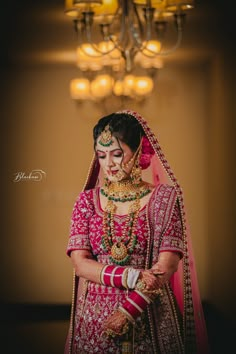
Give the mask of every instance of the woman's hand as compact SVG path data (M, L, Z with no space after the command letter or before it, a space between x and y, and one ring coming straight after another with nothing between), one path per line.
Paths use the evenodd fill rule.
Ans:
M169 280L173 273L177 271L179 262L180 260L180 254L175 252L161 252L159 256L158 262L150 269L150 271L164 282Z
M129 322L125 315L121 312L119 310L115 310L113 314L111 314L105 322L103 328L103 333L107 335L109 335L113 337L117 335L122 335L128 332L129 326Z
M144 283L145 283L145 289L149 291L155 290L156 289L160 287L160 282L157 276L156 275L164 274L164 272L156 271L158 272L151 270L145 270L140 273L139 280Z
M135 287L135 289L140 291L144 294L148 296L150 300L154 300L156 296L160 294L161 292L160 288L162 287L163 283L162 279L159 276L165 273L159 271L154 273L153 270L146 270L141 272L137 283Z

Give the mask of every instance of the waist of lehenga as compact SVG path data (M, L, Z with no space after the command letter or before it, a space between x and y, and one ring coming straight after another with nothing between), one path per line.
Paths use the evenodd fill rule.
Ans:
M126 296L127 294L127 290L125 289L121 289L109 286L107 286L99 284L93 282L89 282L88 285L88 291L90 294L103 295L121 295Z

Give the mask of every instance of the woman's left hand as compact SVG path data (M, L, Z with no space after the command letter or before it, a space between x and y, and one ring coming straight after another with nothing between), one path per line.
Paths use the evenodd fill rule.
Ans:
M103 333L111 336L122 335L128 332L129 327L129 323L128 320L125 315L121 312L117 310L115 310L113 314L109 316L107 320L105 322L103 328Z

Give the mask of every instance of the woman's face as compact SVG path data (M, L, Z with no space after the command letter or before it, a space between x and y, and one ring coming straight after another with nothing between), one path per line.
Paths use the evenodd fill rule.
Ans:
M130 160L134 154L127 144L124 143L119 140L119 144L117 138L112 136L112 142L110 146L106 147L99 143L101 137L98 137L95 148L96 152L100 165L108 179L112 182L116 182L128 178L131 172L133 166L133 162L125 166Z

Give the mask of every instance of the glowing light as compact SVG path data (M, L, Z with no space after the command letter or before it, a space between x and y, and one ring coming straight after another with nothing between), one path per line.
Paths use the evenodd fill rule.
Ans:
M80 99L82 100L90 98L90 83L88 79L82 78L78 78L80 79L75 79L71 80L70 85L70 89L71 97L74 99Z

